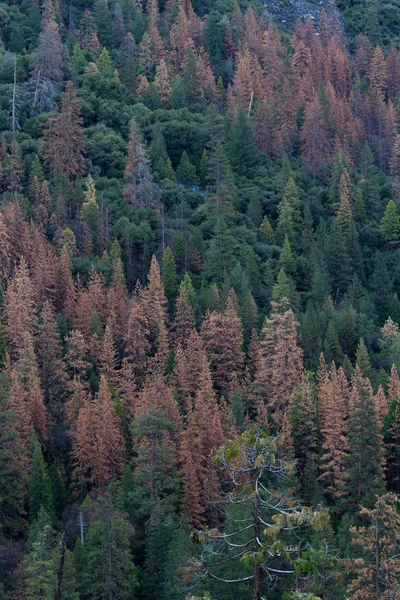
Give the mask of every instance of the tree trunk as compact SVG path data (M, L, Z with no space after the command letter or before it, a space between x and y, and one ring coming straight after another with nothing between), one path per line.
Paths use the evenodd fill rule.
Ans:
M254 552L254 575L253 584L254 596L254 600L261 600L262 586L262 573L261 564L257 561L260 549L260 545L259 541L260 537L259 504L259 498L256 492L254 500L253 510L254 526L254 542L253 546Z
M64 539L65 537L65 531L64 531L60 542L59 557L59 562L57 572L56 584L55 589L54 596L54 600L61 600L62 596L61 594L61 590L63 574L64 563L65 551L65 543Z

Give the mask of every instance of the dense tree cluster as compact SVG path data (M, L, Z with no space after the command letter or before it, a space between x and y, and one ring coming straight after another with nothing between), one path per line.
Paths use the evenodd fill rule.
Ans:
M7 600L163 600L253 598L313 600L320 598L395 599L399 587L400 401L400 144L399 129L400 56L396 25L388 23L388 8L369 3L364 21L356 22L360 4L341 0L349 35L345 35L335 6L322 12L317 32L310 19L298 22L293 33L271 20L257 2L156 0L25 2L0 4L0 531L0 598Z

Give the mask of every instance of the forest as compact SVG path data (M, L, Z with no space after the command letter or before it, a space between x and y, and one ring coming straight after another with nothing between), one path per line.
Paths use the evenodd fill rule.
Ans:
M266 0L68 0L6 0L0 3L0 600L400 600L400 0L323 0L318 21L306 16L291 30L269 14Z

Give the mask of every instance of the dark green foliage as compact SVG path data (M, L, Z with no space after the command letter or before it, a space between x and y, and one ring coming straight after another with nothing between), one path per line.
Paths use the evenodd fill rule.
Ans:
M35 521L42 508L51 517L54 512L54 502L50 479L47 466L44 460L40 444L37 440L34 446L31 469L29 484L29 514L30 522Z
M234 172L240 176L251 176L254 172L254 170L259 163L259 154L255 142L253 131L248 119L243 110L240 110L230 131L227 148L227 154Z
M132 560L129 540L130 536L130 528L124 514L115 509L112 497L108 494L107 497L99 499L93 507L94 514L87 534L85 546L85 558L87 566L86 575L83 585L84 595L91 600L107 600L116 596L122 600L132 600L135 596L135 591L138 585L137 572Z
M348 437L349 453L344 459L348 477L344 490L345 496L343 500L343 509L355 515L361 506L371 508L374 504L377 495L383 495L384 489L382 466L382 454L381 439L377 427L376 414L373 399L371 394L364 384L357 384L358 394L354 407L350 416Z

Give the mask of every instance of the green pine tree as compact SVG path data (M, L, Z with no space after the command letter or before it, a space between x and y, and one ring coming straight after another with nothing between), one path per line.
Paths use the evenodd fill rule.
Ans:
M85 548L85 554L87 563L86 576L83 585L84 597L90 600L108 600L113 597L122 600L131 600L135 598L138 585L137 569L134 564L130 546L130 527L125 516L115 508L113 499L110 493L106 497L98 499L93 506L93 518L86 537Z
M188 187L192 186L196 186L198 183L198 178L196 172L196 168L190 161L188 155L185 150L182 154L179 164L176 171L178 182Z
M384 215L381 220L381 226L380 228L382 237L388 245L391 250L395 250L399 246L400 242L400 217L397 205L395 204L393 200L390 200L387 205Z
M168 299L171 300L175 298L177 294L178 290L177 281L177 272L175 259L172 251L168 245L163 255L161 270L161 279L164 286L165 293Z
M40 443L36 440L34 448L31 469L29 484L29 516L30 522L35 521L38 516L41 509L51 516L54 514L54 503L50 479L47 466L44 460Z

